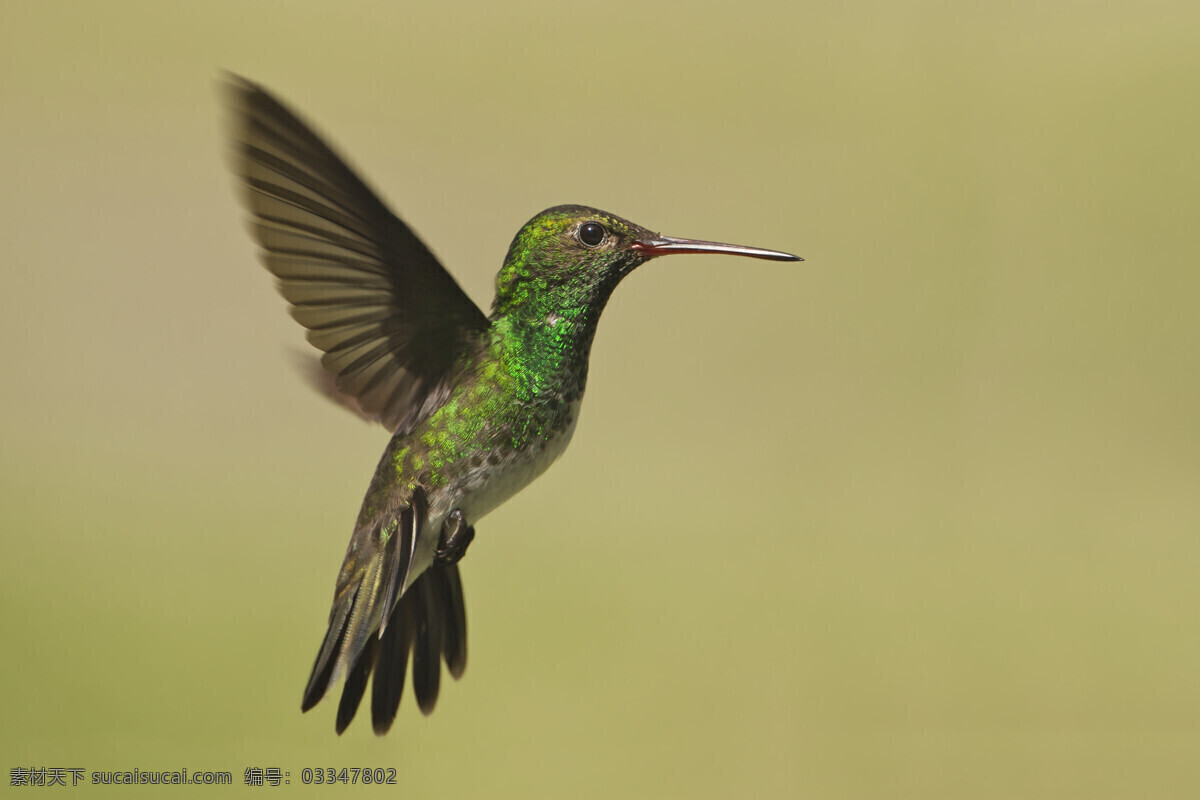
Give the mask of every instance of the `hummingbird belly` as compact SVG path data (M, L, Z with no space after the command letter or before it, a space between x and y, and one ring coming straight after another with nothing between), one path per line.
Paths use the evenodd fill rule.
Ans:
M564 417L549 435L531 442L523 449L513 449L498 455L499 463L489 463L486 459L482 465L468 469L450 491L451 500L446 513L456 508L461 509L471 525L521 490L547 469L565 450L575 430L581 402L575 399L565 410Z
M416 538L403 591L432 564L445 521L454 510L460 510L470 526L542 474L566 449L575 428L582 396L578 395L570 401L559 398L517 408L498 391L499 400L487 409L488 414L465 445L453 441L447 435L461 418L453 416L454 404L431 416L426 424L406 436L394 438L386 450L359 515L358 528L370 527L375 519L409 504L415 485L423 486L428 504L424 533ZM513 422L498 422L516 418L525 423L516 428Z

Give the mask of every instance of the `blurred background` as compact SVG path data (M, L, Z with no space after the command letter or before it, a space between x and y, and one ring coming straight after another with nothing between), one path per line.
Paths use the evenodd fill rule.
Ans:
M426 797L1166 798L1200 792L1200 376L1196 224L1200 201L1200 6L1186 2L801 4L752 0L735 4L609 3L318 4L6 3L2 31L0 240L5 246L0 321L7 376L0 384L1 767L108 769L231 770L239 794L245 767L282 767L295 794L330 795L298 784L303 767L396 767L398 787L340 791ZM616 291L594 345L588 399L572 446L557 466L482 523L463 569L470 630L469 668L426 720L407 695L391 735L377 739L363 718L337 738L329 699L305 716L298 709L354 517L387 436L316 396L294 366L307 345L255 256L229 174L218 85L224 68L264 83L313 122L416 230L484 309L511 236L537 210L563 202L591 203L666 233L792 250L808 260L794 265L712 257L666 259L643 268Z

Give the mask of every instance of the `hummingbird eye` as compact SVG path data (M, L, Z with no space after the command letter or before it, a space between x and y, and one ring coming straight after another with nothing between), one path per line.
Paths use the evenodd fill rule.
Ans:
M595 247L599 245L604 241L606 234L604 227L598 223L594 222L586 222L579 228L578 237L581 243L588 247Z

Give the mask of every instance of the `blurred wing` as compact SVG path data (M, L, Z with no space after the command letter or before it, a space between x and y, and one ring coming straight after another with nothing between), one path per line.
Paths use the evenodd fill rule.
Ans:
M366 415L376 415L390 431L406 432L444 401L452 368L488 324L487 318L454 281L423 243L319 137L264 89L241 78L230 77L228 97L234 116L235 169L246 185L244 195L265 265L276 276L281 294L292 304L292 316L306 328L309 342L324 352L321 365L334 377L338 391L356 399Z

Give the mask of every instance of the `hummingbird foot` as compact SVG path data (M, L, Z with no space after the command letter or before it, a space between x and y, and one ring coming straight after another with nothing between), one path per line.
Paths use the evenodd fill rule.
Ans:
M455 509L448 516L443 526L436 553L436 562L448 565L455 564L462 559L475 535L474 527L467 525L461 510Z

